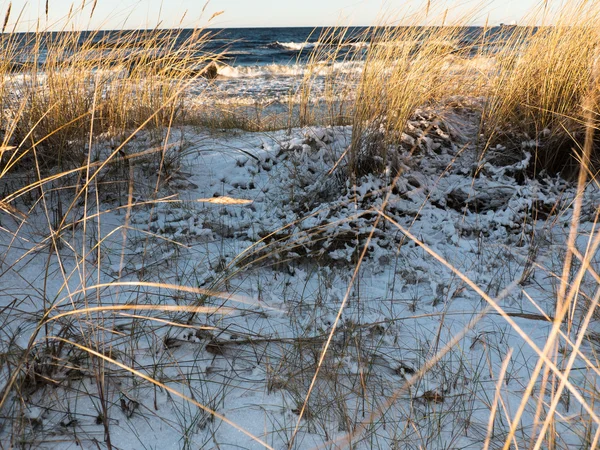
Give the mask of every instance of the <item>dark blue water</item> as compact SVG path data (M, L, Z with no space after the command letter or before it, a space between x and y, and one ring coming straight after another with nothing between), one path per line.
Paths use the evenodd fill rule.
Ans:
M74 33L0 34L0 61L8 59L15 72L27 72L34 64L42 68L48 54L59 60L82 56L78 49L84 49L83 57L95 61L115 61L115 66L123 69L123 62L136 65L136 54L161 56L184 48L186 59L191 55L219 55L217 78L209 81L201 78L193 80L187 92L190 101L203 107L217 103L230 103L275 109L288 107L290 100L296 103L298 89L307 73L311 74L310 100L316 103L332 94L326 92L325 81L333 60L329 52L334 52L337 57L333 69L342 76L338 82L335 95L345 98L351 95L364 67L361 59L380 39L383 29L353 28L332 31L320 28L239 28L241 29L172 30L152 31L103 31ZM515 28L505 27L485 30L475 27L466 27L458 31L457 39L453 39L454 48L464 46L475 53L483 49L489 56L502 47L502 42L514 33ZM304 64L314 51L327 55L324 59L328 63L309 66ZM417 34L427 34L433 28L421 28ZM12 51L2 51L3 46ZM202 69L206 63L201 61Z
M204 30L208 38L198 50L199 54L206 52L223 55L225 62L232 66L254 66L295 64L304 62L319 42L319 48L334 47L341 49L337 55L340 60L346 58L349 53L360 56L365 53L369 45L378 40L378 32L362 27L348 28L331 33L324 28L260 28L214 29ZM83 32L71 35L82 45L91 42L99 48L109 49L121 46L135 50L137 41L141 47L146 38L156 33L155 31L99 31L95 32ZM71 33L46 33L41 36L28 33L12 35L12 40L19 42L22 50L19 60L30 60L33 44L37 42L42 50L36 53L43 56L52 41L63 39ZM164 48L158 50L163 51L167 48L176 49L184 44L193 35L194 30L165 31ZM471 47L474 51L478 49L477 43L483 34L483 29L478 27L465 27L459 34L459 43ZM492 43L500 43L513 32L513 28L499 27L486 30L486 41L488 46ZM5 33L2 38L8 38Z
M307 58L319 42L321 47L342 45L338 57L343 60L349 53L356 54L364 54L369 45L377 41L381 33L365 27L354 27L333 32L322 28L252 28L212 30L213 36L212 40L208 43L207 48L216 51L223 50L230 59L233 65L256 65L281 64L301 62ZM465 27L458 34L458 44L471 47L474 51L480 50L477 42L483 37L484 29L480 27ZM511 27L495 27L486 31L486 45L498 44L507 39L516 29Z
M333 44L337 41L345 44L346 50L343 54L360 47L350 45L359 43L367 28L354 28L347 30L343 36L336 36L332 40L323 28L245 28L243 29L233 29L211 30L212 38L207 44L207 49L218 51L223 51L230 64L243 66L256 65L283 64L294 64L306 60L317 43L327 34L329 43Z

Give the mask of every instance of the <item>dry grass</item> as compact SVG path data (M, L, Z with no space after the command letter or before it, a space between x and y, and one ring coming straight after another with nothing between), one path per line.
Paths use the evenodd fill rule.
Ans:
M469 42L464 39L464 24L469 22L470 15L455 19L451 24L447 18L448 11L440 7L429 8L406 16L388 14L382 24L368 29L353 37L345 27L325 30L319 40L321 44L310 55L307 74L299 92L299 106L300 124L311 124L317 116L322 124L352 124L353 140L348 154L350 175L359 177L367 173L383 173L386 167L394 166L393 147L402 144L409 119L420 107L443 104L458 95L481 96L482 73L473 62L479 39ZM317 74L325 78L325 100L312 106L308 100ZM341 74L335 69L340 64L352 64L363 69ZM350 38L359 45L350 50L339 43ZM393 23L429 24L425 26L392 26ZM480 40L487 39L484 32Z
M158 30L125 32L110 41L100 32L72 32L13 34L2 34L3 57L0 69L2 111L6 114L3 132L3 144L17 147L12 158L27 159L35 151L43 168L72 169L85 163L90 136L94 142L99 138L121 143L128 138L133 130L163 127L176 123L185 114L182 105L185 88L197 78L202 77L207 66L218 57L201 51L207 36L202 29L184 32L180 30ZM6 164L11 165L17 162L11 158ZM97 160L100 155L93 155L91 160Z
M592 91L597 91L598 84L596 75L600 40L600 32L598 25L600 10L595 2L573 1L556 11L544 8L534 11L529 19L531 26L522 27L514 34L498 56L499 63L497 73L491 79L483 118L485 131L491 143L509 143L512 137L516 142L529 140L535 143L535 171L547 170L551 172L575 172L579 165L587 124L584 100ZM595 117L598 111L597 101L590 106ZM594 150L594 164L597 159L597 150ZM545 24L536 28L534 24Z

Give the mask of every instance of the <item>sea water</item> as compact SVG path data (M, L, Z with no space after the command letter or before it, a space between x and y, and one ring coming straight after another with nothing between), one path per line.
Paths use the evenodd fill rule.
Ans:
M198 80L190 85L189 95L192 100L202 104L224 103L231 102L242 105L260 105L287 104L298 92L299 87L310 71L311 81L311 101L318 101L326 96L324 78L334 73L342 80L337 88L340 96L345 95L344 89L360 76L363 66L362 61L371 45L378 45L377 32L369 33L366 27L354 27L332 31L324 28L299 27L295 28L238 28L201 30L204 37L197 51L198 55L206 54L219 55L218 76L214 81ZM145 35L151 37L155 31L137 31L133 42L126 41L133 35L131 31L102 30L91 32L82 32L78 37L81 44L85 43L107 51L117 47L134 53L137 45L143 45ZM494 46L500 48L502 43L513 31L511 27L485 29L478 27L464 27L459 33L455 45L469 47L474 55L480 49L476 44L484 33L488 54L493 53ZM30 61L35 52L37 64L43 64L47 50L46 41L64 38L66 33L45 33L41 39L31 34L21 33L17 39L23 43L19 56L21 62ZM163 53L167 48L172 51L183 45L196 31L191 29L172 31L172 37L162 41L165 48L156 48L157 55ZM324 61L315 63L311 58L315 51L321 51ZM31 42L38 42L38 49L34 52ZM331 58L324 56L335 50L335 57Z

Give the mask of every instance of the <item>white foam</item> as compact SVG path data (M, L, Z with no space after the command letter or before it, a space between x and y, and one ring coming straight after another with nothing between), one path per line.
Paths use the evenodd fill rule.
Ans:
M292 65L288 65L270 64L272 65L258 66L220 66L218 69L219 76L227 78L257 78L271 76L298 76L303 74L305 69L304 66L296 64Z
M357 73L361 71L364 66L364 62L337 62L333 64L321 64L317 66L308 66L304 64L293 64L287 65L279 64L275 64L260 66L256 65L252 66L220 66L218 69L218 76L225 78L250 78L273 77L293 77L304 76L309 70L313 75L322 76L329 74L333 71L337 73Z
M277 42L273 45L289 50L300 51L306 49L313 49L323 45L323 43L317 42ZM342 46L349 46L355 48L366 48L370 46L369 42L360 41L358 42L346 42L339 44Z
M303 42L304 43L296 42L278 42L275 44L283 48L293 50L299 51L305 49L310 49L315 48L320 44L316 42L315 43Z

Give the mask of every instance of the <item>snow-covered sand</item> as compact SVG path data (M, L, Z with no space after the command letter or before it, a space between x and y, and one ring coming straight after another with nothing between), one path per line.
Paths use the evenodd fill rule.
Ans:
M6 441L17 426L26 448L106 448L106 427L114 449L263 448L246 434L188 401L203 404L275 449L288 448L315 371L319 370L293 446L301 450L340 440L330 448L402 448L483 448L491 409L498 407L491 446L502 444L529 380L538 355L495 310L471 323L489 305L457 275L402 232L407 231L494 298L502 294L500 305L537 346L542 348L552 324L545 317L553 315L576 186L556 176L528 177L532 143L525 142L511 161L501 146L480 159L473 143L479 118L467 107L439 111L423 109L413 117L390 169L382 176L368 175L351 184L344 172L351 128L316 128L260 133L231 130L207 132L187 127L170 133L180 160L155 193L156 165L133 158L133 207L127 208L128 186L103 187L89 194L88 222L64 233L59 256L50 250L42 204L35 206L26 222L0 211L1 352L11 351L13 363L29 341L46 306L53 305L52 317L83 307L130 305L130 310L80 313L50 321L48 333L84 346L98 344L100 353L182 394L186 399L109 362L64 344L55 354L43 353L45 328L35 338L40 373L8 405L22 413L21 421L3 419L0 441ZM558 406L557 437L561 446L581 445L589 416L577 401L567 399ZM585 193L578 245L583 252L593 231L600 195L598 186L592 183ZM527 406L514 440L521 446L528 445L537 405L537 392ZM592 395L598 376L580 363L570 377L587 400ZM141 151L156 145L157 138L149 133L135 139L127 152ZM96 377L99 371L105 374L103 390L109 414L104 416ZM220 307L208 312L168 311L176 306ZM586 340L581 349L592 360L598 341ZM582 291L593 297L595 285L586 275ZM2 385L11 374L11 363L1 367ZM464 337L448 351L445 346L465 329ZM333 338L319 366L321 351L330 334ZM133 305L160 305L163 310L136 309ZM439 360L422 375L418 372L439 354ZM500 380L502 362L507 361L506 375ZM397 184L391 185L397 170L402 172ZM71 217L84 212L80 202Z

